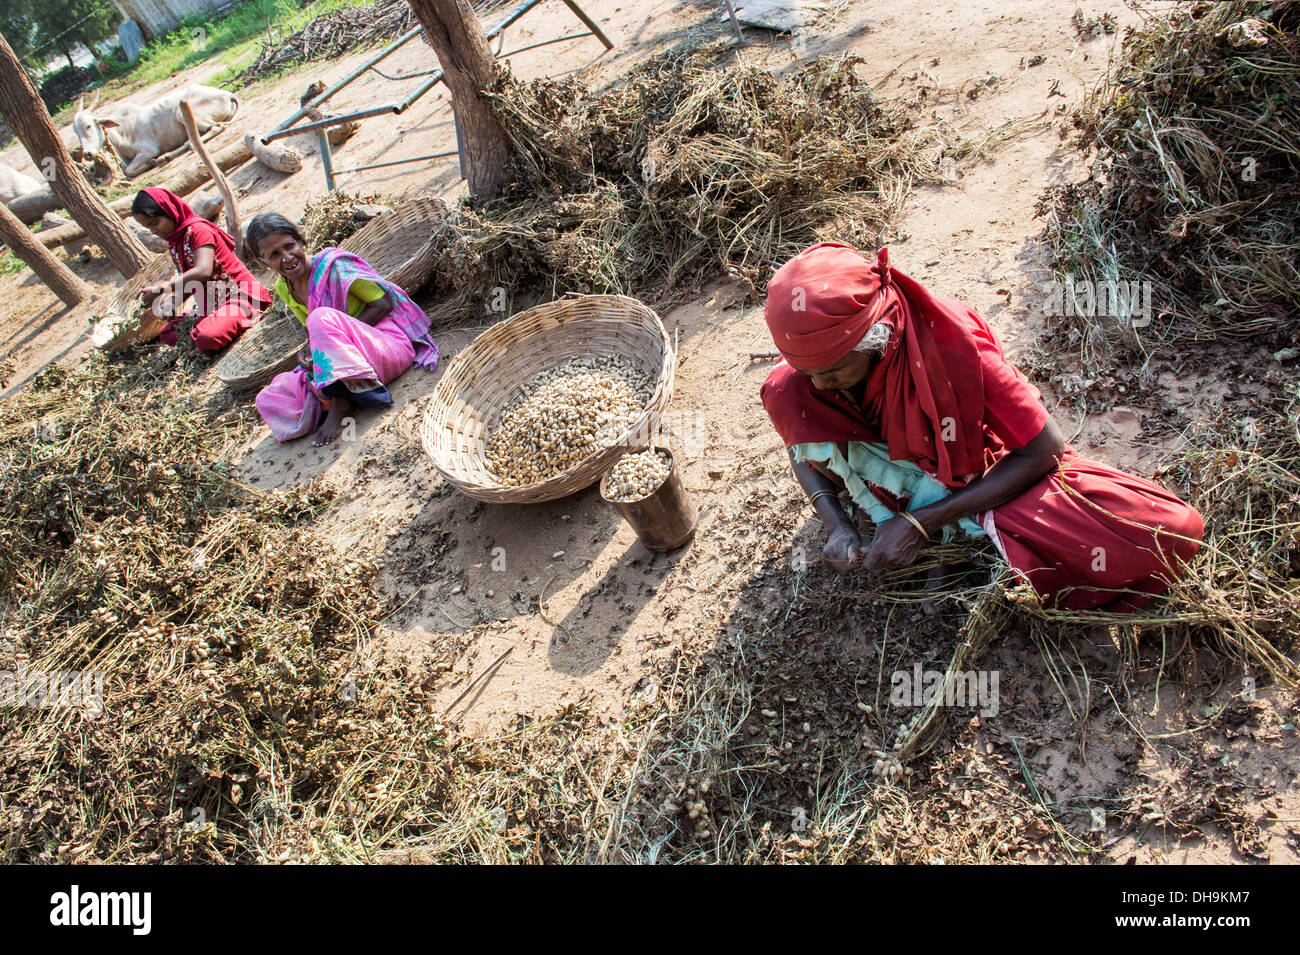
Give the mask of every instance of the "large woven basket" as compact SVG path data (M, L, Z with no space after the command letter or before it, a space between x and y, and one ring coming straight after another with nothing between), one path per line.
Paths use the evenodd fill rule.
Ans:
M109 352L121 351L136 342L148 342L156 338L168 320L157 315L150 309L145 309L136 321L121 322L121 318L129 313L146 286L159 283L175 274L175 268L170 255L165 253L157 256L126 283L109 302L109 314L98 323L91 338L101 350Z
M307 339L306 330L299 320L284 306L277 302L262 320L246 331L215 367L216 375L233 390L260 388L282 372L290 370L296 365L298 352Z
M436 264L436 236L446 223L448 208L442 200L430 197L420 197L403 203L391 211L382 214L342 242L340 247L361 257L379 274L412 295L430 279Z
M593 485L629 446L643 444L652 417L660 417L670 401L675 369L673 345L654 310L628 297L603 295L572 298L537 306L489 329L452 359L428 403L421 426L422 443L443 479L469 496L488 502L532 503L559 499ZM522 486L503 485L486 467L485 440L507 404L519 394L521 386L536 374L577 357L619 355L634 362L656 382L650 400L639 419L610 446L596 450L572 468L543 482Z

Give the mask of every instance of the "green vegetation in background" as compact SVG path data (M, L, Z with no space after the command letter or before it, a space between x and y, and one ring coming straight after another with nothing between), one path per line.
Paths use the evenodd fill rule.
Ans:
M75 68L73 54L78 45L93 50L96 45L114 36L122 17L113 5L102 0L4 0L0 12L0 29L20 60L31 69L41 71L53 59L60 55L66 59L69 67Z
M218 57L227 68L209 81L210 85L227 86L243 66L252 61L267 35L268 18L278 40L295 32L316 17L344 7L364 4L369 0L320 0L301 10L298 0L248 0L221 18L187 18L178 29L148 44L135 64L128 65L114 60L112 77L102 88L104 96L111 98L125 95L138 88L163 80L180 72ZM55 120L71 121L71 109L64 109Z
M6 248L0 251L0 276L6 276L18 273L27 267L23 261Z

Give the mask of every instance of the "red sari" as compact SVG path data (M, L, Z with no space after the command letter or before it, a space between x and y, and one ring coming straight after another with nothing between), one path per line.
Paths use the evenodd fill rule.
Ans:
M887 444L891 459L912 461L949 489L960 489L1012 450L1024 447L1040 433L1049 419L1038 391L1005 358L994 331L969 305L932 296L923 286L889 266L886 249L872 265L848 245L821 242L795 257L774 275L768 287L766 319L783 357L761 389L763 403L785 444L857 441ZM1165 589L1199 547L1204 527L1197 511L1157 484L1084 458L1068 445L1057 468L1009 502L977 517L1010 565L1045 599L1067 609L1134 609ZM836 364L880 321L893 331L888 347L868 375L860 403L838 392L813 389L808 373ZM881 498L892 509L899 502Z
M199 349L212 351L219 350L234 341L272 303L272 295L248 270L236 253L234 240L228 233L195 213L185 201L168 190L152 187L144 190L177 225L168 238L169 252L178 271L183 273L193 267L197 250L206 245L214 250L213 275L207 283L195 283L192 291L195 301L194 314L200 318L190 336ZM159 338L167 345L176 345L175 329L181 318L175 318L163 328Z

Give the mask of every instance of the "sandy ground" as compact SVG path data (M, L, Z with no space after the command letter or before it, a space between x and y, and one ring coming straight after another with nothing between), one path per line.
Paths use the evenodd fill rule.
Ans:
M797 537L819 547L819 529L788 477L781 448L756 398L771 363L747 357L771 349L759 305L723 281L661 317L681 343L673 410L685 413L687 435L675 436L684 479L702 513L694 544L670 558L650 554L593 489L544 506L485 506L454 493L439 478L418 443L421 415L439 374L408 373L396 384L393 410L359 415L354 439L325 449L276 444L264 428L244 450L240 466L248 480L266 489L321 477L339 487L341 503L327 519L339 546L382 554L381 586L394 605L385 628L392 650L426 660L435 694L448 705L507 650L495 674L454 707L468 732L491 733L582 699L610 717L653 694L674 649L723 640L742 618L739 595L757 562L790 547L790 539L764 540L751 515L773 508L799 514ZM921 5L902 0L837 3L796 52L787 39L751 30L745 56L781 72L803 57L855 52L884 97L918 101L930 118L972 136L1015 119L1022 130L954 182L918 188L889 243L893 263L943 293L963 299L990 318L1011 355L1033 370L1041 321L1032 308L1043 276L1033 205L1046 186L1080 175L1076 152L1058 133L1062 116L1102 74L1119 35L1079 40L1068 21L1076 7L1097 16L1112 4L1009 0ZM1298 861L1294 698L1264 690L1253 704L1239 699L1240 673L1217 673L1197 684L1157 686L1154 668L1120 675L1114 642L1069 648L1082 667L1128 687L1132 702L1121 707L1100 683L1068 705L1046 671L1040 649L1016 633L991 652L1014 685L1005 689L1017 714L982 727L979 745L1019 748L1040 791L1056 807L1150 800L1150 825L1140 832L1116 832L1101 857L1117 861ZM1139 471L1197 415L1224 400L1229 388L1213 376L1188 376L1174 354L1152 359L1154 386L1139 388L1133 371L1118 368L1107 402L1084 398L1068 370L1040 380L1049 409L1082 452ZM614 52L587 38L524 53L510 60L520 76L562 75L580 70L593 87L690 35L724 35L715 3L590 0L586 5L617 39ZM1 279L0 353L14 357L9 389L20 387L45 363L85 353L88 308L64 311L28 272ZM447 93L429 94L399 117L370 120L335 156L336 166L358 165L455 149ZM301 142L307 165L290 178L251 165L232 176L245 216L271 208L293 217L325 187L313 145ZM240 117L214 147L286 118L311 79L332 82L364 61L358 54L243 91ZM453 158L340 177L343 189L458 197L464 190ZM1196 837L1161 827L1161 813L1190 796L1189 778L1209 785L1233 811L1207 814ZM578 28L567 9L550 3L507 31L506 51ZM338 112L397 98L410 86L369 74L332 101ZM384 64L387 73L427 70L432 56L418 39ZM446 358L467 345L487 325L446 330L438 338ZM108 288L115 278L101 258L73 268L93 283ZM174 80L202 80L220 67L215 61ZM0 157L23 169L20 147Z

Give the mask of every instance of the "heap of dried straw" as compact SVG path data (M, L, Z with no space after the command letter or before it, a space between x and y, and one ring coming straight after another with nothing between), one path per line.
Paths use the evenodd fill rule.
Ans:
M1295 265L1300 209L1300 6L1232 1L1144 13L1144 24L1124 38L1123 53L1075 117L1080 147L1096 155L1092 177L1083 184L1055 189L1039 206L1049 223L1045 233L1059 275L1091 281L1097 289L1116 282L1151 282L1152 324L1139 327L1086 315L1065 315L1065 324L1076 331L1085 361L1106 360L1117 346L1139 351L1153 341L1267 335L1279 346L1297 343L1300 277Z

